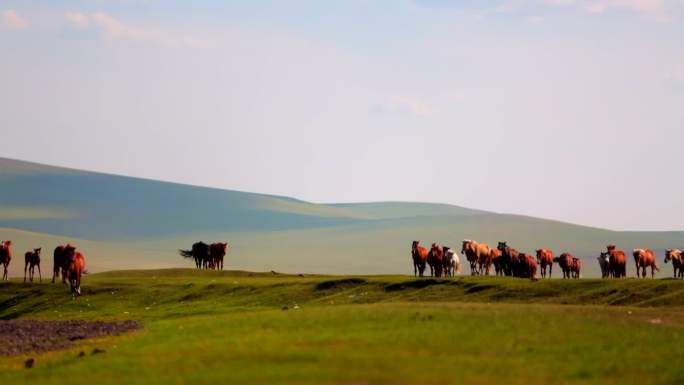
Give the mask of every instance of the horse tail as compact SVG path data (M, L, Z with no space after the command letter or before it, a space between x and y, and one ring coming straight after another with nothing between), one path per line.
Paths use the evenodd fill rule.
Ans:
M179 253L182 257L187 258L192 258L194 257L192 251L190 250L185 250L179 249Z

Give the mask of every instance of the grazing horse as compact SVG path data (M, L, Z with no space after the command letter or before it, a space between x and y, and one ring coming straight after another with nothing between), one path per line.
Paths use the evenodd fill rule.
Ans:
M179 250L179 254L185 258L193 258L198 269L205 268L209 268L210 254L210 247L205 243L200 241L193 244L191 250Z
M602 278L609 278L611 275L610 271L609 258L609 254L606 252L601 252L599 257L597 257L597 259L599 263L602 275Z
M55 284L55 278L59 276L61 271L62 283L66 285L67 275L67 271L69 264L69 257L75 249L72 245L68 244L63 246L58 246L54 249L53 256L53 272L52 283Z
M626 265L627 261L625 253L621 250L616 249L616 245L607 245L607 252L609 256L609 268L612 278L621 278L626 277Z
M581 266L582 264L581 259L572 257L572 264L570 269L571 271L572 278L578 279L580 278Z
M26 280L27 270L28 270L30 282L33 282L35 267L38 267L40 281L42 282L42 275L40 267L40 258L41 248L37 248L32 251L25 252L25 258L24 281L25 284Z
M443 264L443 257L444 257L442 248L435 243L433 243L431 248L428 254L427 262L430 267L431 271L431 276L441 277L442 273Z
M210 258L211 262L210 264L213 269L217 269L223 270L223 266L224 258L227 252L228 247L228 243L223 243L219 242L217 243L212 243L210 246Z
M504 275L504 272L502 264L502 253L499 249L491 248L490 251L490 258L494 267L495 271L495 273L498 277L500 275Z
M8 267L11 261L13 254L11 248L12 242L10 239L0 243L0 262L4 266L4 271L2 280L8 280Z
M548 268L548 274L550 279L552 274L553 260L554 256L552 251L547 249L538 249L536 251L537 263L539 264L542 278L546 277L547 266Z
M414 267L414 276L418 276L423 277L426 266L428 255L428 251L425 247L420 246L419 241L412 241L412 255Z
M562 253L559 257L555 257L552 262L558 263L563 273L563 279L571 278L571 274L572 262L574 257L569 253Z
M674 273L674 278L684 278L684 257L681 250L677 249L667 249L664 261L666 265L669 261L673 261L672 262Z
M501 251L501 265L505 276L509 276L514 275L513 268L514 263L514 259L517 261L519 253L516 249L509 247L506 242L498 242L497 249Z
M516 259L517 267L517 277L524 278L528 278L534 280L536 280L537 265L535 257L525 253L519 253Z
M654 278L655 271L660 271L656 264L656 258L655 254L652 250L648 249L633 249L633 256L635 261L636 269L636 275L638 279L640 276L640 269L641 271L641 277L644 278L646 277L646 268L649 267L651 268L651 277Z
M85 268L85 258L83 254L75 250L73 246L66 249L66 258L68 262L66 272L67 278L70 284L72 295L77 296L81 296L81 278Z
M471 271L471 275L477 275L482 273L478 269L478 263L484 255L488 259L490 252L490 247L486 244L470 240L464 240L462 244L462 249L460 253L465 255L470 264Z

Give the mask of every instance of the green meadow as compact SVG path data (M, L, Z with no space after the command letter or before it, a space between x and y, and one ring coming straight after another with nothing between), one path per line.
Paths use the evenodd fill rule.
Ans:
M0 380L1 384L207 384L211 383L288 384L578 384L683 384L684 378L684 282L672 280L551 280L534 282L515 278L463 277L447 280L416 279L406 276L305 276L266 273L198 271L185 269L123 271L86 275L83 296L73 300L64 286L46 283L29 285L15 280L0 284L0 319L32 319L139 320L144 328L125 335L79 341L66 350L0 358ZM78 352L104 348L105 353L77 358ZM36 367L26 370L22 364L29 357L36 358Z

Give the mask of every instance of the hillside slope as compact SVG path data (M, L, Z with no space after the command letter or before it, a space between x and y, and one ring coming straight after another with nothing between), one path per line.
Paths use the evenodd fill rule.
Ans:
M44 246L50 267L52 247L69 239L88 252L91 272L119 268L168 267L188 266L189 262L178 257L177 248L187 247L196 240L228 240L232 244L228 262L230 267L250 270L342 274L412 273L409 251L411 241L434 242L458 247L462 239L472 238L494 245L501 239L523 251L531 252L538 247L551 248L557 252L568 251L580 257L594 257L608 243L615 243L627 250L638 246L657 249L662 270L660 276L670 276L672 267L662 267L662 250L671 247L684 247L684 232L618 232L523 216L499 214L449 205L402 202L315 204L285 197L207 188L59 168L0 158L0 239L14 239L17 257L30 248ZM597 276L598 267L593 258L586 262L584 276ZM18 258L11 266L12 275L18 274L24 268ZM632 265L627 272L634 274Z

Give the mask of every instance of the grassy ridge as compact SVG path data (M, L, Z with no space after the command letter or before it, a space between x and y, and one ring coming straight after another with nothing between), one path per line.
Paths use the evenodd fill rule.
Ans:
M59 384L68 376L73 384L162 384L173 383L328 384L355 383L392 384L440 384L551 383L558 384L603 383L611 384L674 383L684 382L684 366L671 364L684 356L684 282L671 280L561 281L532 282L525 280L480 277L461 278L449 281L416 280L405 276L298 276L267 273L219 272L172 269L164 270L115 272L89 275L84 282L84 296L72 301L64 287L47 284L30 286L15 282L0 284L0 318L85 319L141 319L144 329L129 335L82 342L71 349L36 356L37 367L28 371L21 366L27 356L0 358L0 381L4 384ZM96 348L106 349L105 354L75 358L79 351Z

